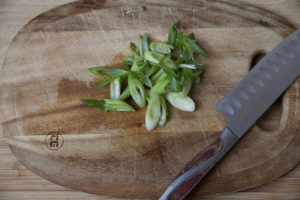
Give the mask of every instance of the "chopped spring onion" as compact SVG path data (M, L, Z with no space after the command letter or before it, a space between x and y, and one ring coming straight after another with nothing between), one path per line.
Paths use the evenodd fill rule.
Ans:
M104 99L105 104L105 108L112 111L135 111L135 109L124 101L115 99Z
M141 56L142 56L144 51L143 44L143 39L140 35L138 38L138 43L139 41L138 45L139 43L138 47L139 45L139 51Z
M177 38L177 29L175 25L176 24L172 24L172 25L169 30L168 39L168 44L172 45L173 46L174 46Z
M108 111L135 111L133 107L123 100L131 97L138 106L142 108L148 101L148 106L146 110L145 122L147 130L151 130L158 126L162 126L166 123L167 117L167 110L166 99L175 107L181 110L191 112L195 110L195 103L188 95L193 83L200 82L200 75L203 71L202 65L197 62L195 55L198 54L208 57L208 55L200 48L196 42L194 33L184 35L174 24L170 27L167 42L153 42L149 43L147 35L139 36L137 46L131 41L130 46L132 56L126 56L122 64L123 68L99 67L88 68L90 72L101 78L95 84L100 87L110 84L110 99L99 100L91 99L84 99L81 101L89 107L98 109L103 112ZM127 13L138 12L142 10L128 10ZM121 93L121 88L125 88L122 92ZM123 83L127 85L122 86Z
M151 80L152 82L156 82L160 76L164 73L164 70L163 69L159 69L156 73L151 76Z
M160 113L161 109L160 108L160 103L159 96L157 95L152 95L150 99L147 107L145 120L146 128L149 131L155 128L157 125L160 119L161 114Z
M162 54L168 54L172 51L170 50L175 48L172 45L164 43L156 42L151 42L150 45L151 52L152 51L156 52L155 51Z
M195 104L193 100L188 96L182 96L178 93L170 92L172 93L167 93L166 96L167 99L172 105L180 110L184 111L193 112L195 109Z
M105 112L106 111L105 104L103 100L87 99L82 99L82 103L86 104L87 106L91 108L95 108L103 112Z
M196 68L195 64L179 64L179 67L183 68L196 69Z
M100 111L105 112L106 110L117 111L135 111L135 109L131 106L125 102L121 100L111 99L98 100L90 99L82 99L82 102L88 106L89 107L99 109Z
M174 61L169 57L164 57L161 61L163 65L164 65L168 68L175 70L177 69L177 67Z
M158 124L159 126L163 126L166 122L167 118L167 108L166 104L165 99L162 95L159 96L160 102L161 113Z
M124 91L123 91L119 97L119 100L124 100L130 97L131 96L130 91L128 86L127 86Z
M110 86L110 95L111 99L119 99L120 94L121 90L121 79L122 78L119 77L115 78L115 79L111 81Z
M159 77L155 80L153 81L154 83L155 84L163 79L167 78L167 75L164 71L163 73L159 75Z
M142 41L143 45L143 49L144 51L148 51L149 50L148 47L148 37L146 33L144 33L143 42Z
M145 91L144 87L140 81L134 77L132 73L129 73L128 78L128 84L130 92L131 95L136 104L141 108L145 106L146 100Z
M170 83L169 79L168 78L164 78L166 79L163 79L156 83L150 90L150 96L156 95L159 94L163 94L167 92L166 87L167 89L167 87Z
M157 64L158 64L163 57L163 55L159 53L151 51L145 51L145 55L144 53L145 59L146 59L151 62Z
M143 57L141 56L135 55L135 58L131 68L131 71L140 71L143 66L144 62Z
M191 78L185 77L184 83L183 84L183 88L181 92L178 93L182 96L187 96L190 91L192 85L192 81Z

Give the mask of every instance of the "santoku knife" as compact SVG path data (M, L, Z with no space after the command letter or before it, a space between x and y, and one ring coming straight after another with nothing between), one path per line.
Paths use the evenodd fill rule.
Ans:
M279 44L248 72L244 78L216 105L216 109L229 120L227 124L220 136L216 141L195 157L184 167L159 199L161 200L182 200L199 182L226 153L247 131L274 102L297 78L300 74L300 28Z

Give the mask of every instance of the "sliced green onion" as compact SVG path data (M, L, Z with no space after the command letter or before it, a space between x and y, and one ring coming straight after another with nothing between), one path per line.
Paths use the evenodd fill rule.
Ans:
M152 82L156 82L156 81L164 71L163 69L159 69L156 73L152 75L151 80Z
M138 49L137 51L137 46L132 42L130 42L130 48L133 54L134 53L139 54Z
M143 66L144 62L143 57L135 55L134 57L133 64L131 68L131 71L139 71L143 68L144 64Z
M196 68L195 64L179 64L179 67L182 68L196 69Z
M167 92L166 88L167 88L170 82L171 81L167 78L164 79L156 83L150 90L150 96L156 95L163 94Z
M187 96L190 90L192 85L192 81L191 78L185 77L183 84L183 88L181 92L178 93L182 96Z
M209 57L207 53L198 46L195 42L196 41L191 40L189 37L185 36L184 37L184 41L186 44L188 46L192 48L193 48L193 50L197 53L198 53L206 57Z
M128 64L132 65L133 63L133 57L129 56L126 56L125 60Z
M156 65L152 66L154 65L149 65L147 69L146 67L145 74L146 76L150 76L157 72L159 69L160 68Z
M91 108L95 108L103 112L105 112L106 111L105 104L103 100L87 99L82 99L82 103L86 104L87 106Z
M148 47L148 37L146 33L144 33L143 42L143 47L144 51L148 51L149 50Z
M106 109L113 111L135 111L135 109L124 101L115 99L104 99Z
M159 126L163 126L166 122L167 118L167 108L166 104L165 99L162 95L159 96L160 102L161 113L158 124Z
M88 69L88 70L94 74L99 76L102 77L111 77L109 76L116 77L122 77L127 76L128 73L129 72L123 69L117 68L100 67L93 67ZM108 74L99 73L102 71L112 74L110 75L106 75Z
M169 57L164 57L161 61L161 63L165 65L167 67L171 69L176 70L177 68L177 67L174 61Z
M129 70L129 66L132 66L133 64L133 58L129 56L126 56L125 61L122 62L122 64L125 68L128 72Z
M144 51L143 46L143 38L140 36L138 36L138 43L140 55L142 56Z
M154 85L155 84L160 81L166 78L167 78L167 74L165 73L164 73L160 74L161 75L157 78L158 79L154 81Z
M182 82L181 82L174 77L172 77L171 82L171 87L172 91L177 92L178 92L182 91L183 87L183 86Z
M119 100L124 100L131 96L130 91L128 86L127 86L124 91L123 91L119 97Z
M155 51L162 54L169 54L174 47L172 45L164 43L156 42L151 42L150 45L150 49L153 51Z
M193 112L195 109L195 104L193 100L188 96L182 96L178 93L173 93L167 93L166 96L167 100L175 107L183 111Z
M111 99L119 99L120 94L121 90L121 79L122 78L119 77L115 78L115 79L111 81L110 86L110 95Z
M113 79L112 77L108 77L104 78L101 80L95 83L96 86L98 87L102 87L110 83Z
M136 78L134 78L132 73L129 73L128 80L128 84L131 95L136 104L141 108L145 106L146 101L145 90L141 82Z
M158 95L152 95L150 99L147 107L145 120L146 128L149 131L155 128L157 125L161 115L160 112L161 111L160 106L160 100Z
M168 44L173 45L171 46L175 46L175 42L177 37L177 30L175 24L172 24L172 25L169 30L168 39Z
M152 83L149 77L150 76L145 75L143 72L143 71L139 72L131 72L134 76L136 78L143 84L144 84L149 87L152 87Z
M147 60L153 63L158 64L163 57L163 55L159 53L151 51L145 51L144 55Z
M151 130L158 126L162 126L166 123L167 117L167 112L166 99L174 106L181 110L191 112L195 110L195 103L188 95L192 87L192 83L200 81L200 75L203 71L202 65L197 63L195 56L197 54L207 55L197 44L195 38L195 34L184 35L182 31L178 31L174 23L169 30L168 39L168 43L158 42L148 42L148 35L138 36L138 46L131 42L130 47L133 56L126 56L125 60L122 62L123 68L97 67L89 68L89 71L96 75L101 77L100 81L96 82L96 86L104 86L110 84L110 95L111 99L98 100L88 99L84 99L81 101L89 107L95 108L104 112L108 110L115 111L134 111L134 108L125 102L124 100L131 96L136 104L140 107L144 107L147 100L148 104L145 118L147 130ZM123 79L128 77L128 86L121 93L121 83ZM129 10L128 12L135 12L140 10Z

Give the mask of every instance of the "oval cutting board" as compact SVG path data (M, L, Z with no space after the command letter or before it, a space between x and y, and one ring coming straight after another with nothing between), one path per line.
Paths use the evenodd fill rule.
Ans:
M157 199L178 172L188 161L217 138L227 121L214 109L215 104L247 73L253 56L260 51L268 52L295 29L289 22L277 15L253 6L237 2L209 1L146 1L116 1L79 1L58 7L40 15L28 23L15 37L7 53L0 79L1 97L1 120L5 138L17 158L27 167L37 174L53 182L78 190L116 197ZM169 26L174 22L187 33L194 32L198 43L211 55L210 59L199 57L199 61L204 64L205 70L199 85L194 85L191 94L196 103L196 111L192 113L182 112L169 106L169 115L167 124L150 132L146 131L144 123L145 109L130 113L109 112L103 113L82 105L81 98L95 98L102 99L109 96L109 87L97 88L93 85L97 78L88 72L87 68L96 65L119 65L126 55L130 55L129 42L136 42L138 34L149 33L152 39L166 40ZM192 195L203 195L230 192L252 187L272 180L285 173L300 161L300 105L300 80L296 80L273 109L264 118L260 126L255 125L203 181L194 191ZM142 8L146 10L142 12L126 14L126 10ZM274 125L274 118L280 118L278 126Z

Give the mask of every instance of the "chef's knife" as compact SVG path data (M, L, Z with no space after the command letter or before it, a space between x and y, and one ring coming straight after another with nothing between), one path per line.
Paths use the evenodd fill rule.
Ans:
M256 121L292 83L300 74L300 28L279 44L248 72L246 76L216 105L216 109L229 120L227 124L220 136L216 141L195 157L182 169L178 175L169 186L160 198L160 200L179 200L183 199L228 151L247 131Z

